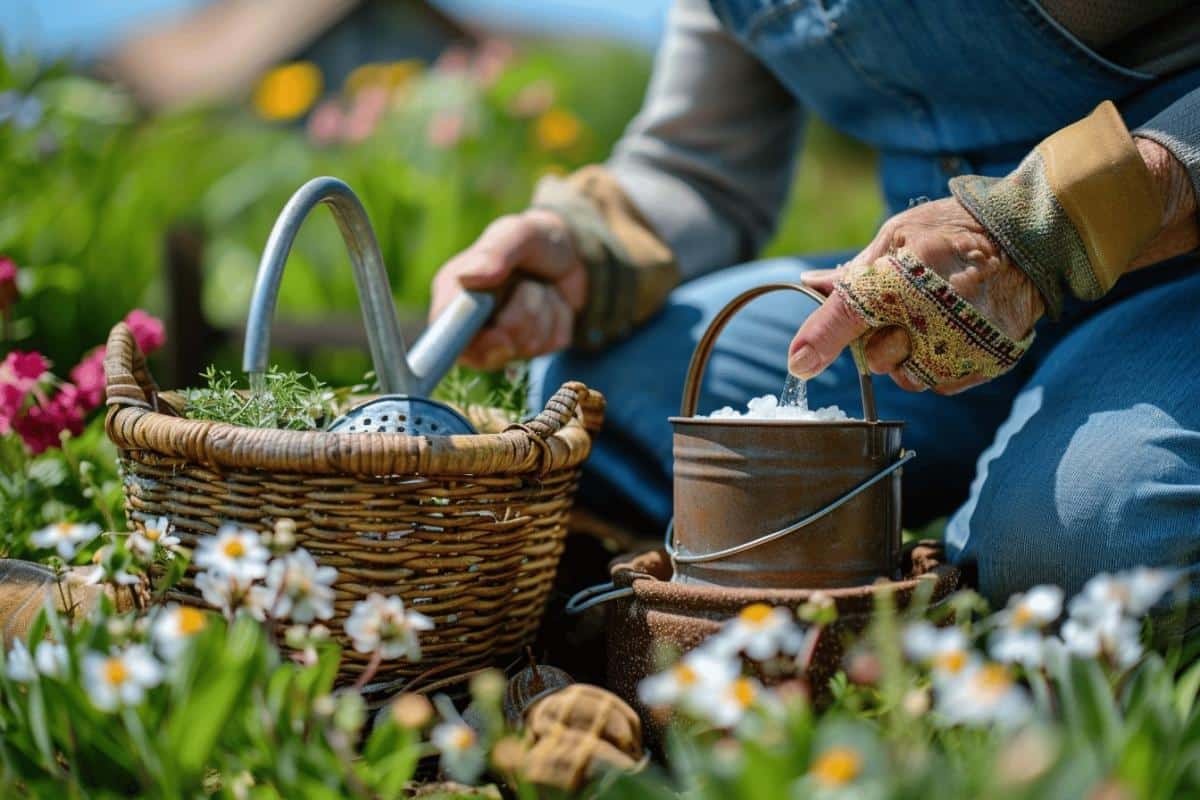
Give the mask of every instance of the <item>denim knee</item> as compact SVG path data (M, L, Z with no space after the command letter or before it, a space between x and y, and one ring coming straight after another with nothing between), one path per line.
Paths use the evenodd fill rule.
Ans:
M985 454L973 499L951 520L947 541L969 540L959 559L976 563L981 593L997 604L1010 594L1040 583L1054 583L1073 594L1095 573L1121 570L1143 564L1183 569L1198 562L1200 544L1200 434L1186 428L1161 408L1148 404L1091 412L1079 426L1071 413L1055 414L1041 408L1021 423L1022 401L1038 394L1036 387L1013 406L1017 430L1001 431L990 460Z

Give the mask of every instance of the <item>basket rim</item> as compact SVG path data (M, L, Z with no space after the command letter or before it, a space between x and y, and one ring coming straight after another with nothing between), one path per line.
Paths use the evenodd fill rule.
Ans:
M536 417L514 425L499 433L429 437L378 433L339 433L252 428L222 422L187 419L159 411L159 389L145 366L145 359L126 324L118 323L109 335L105 358L107 416L105 426L108 437L121 451L143 451L218 468L335 475L456 475L543 474L580 465L590 452L592 435L601 427L604 409L604 396L578 381L565 382Z

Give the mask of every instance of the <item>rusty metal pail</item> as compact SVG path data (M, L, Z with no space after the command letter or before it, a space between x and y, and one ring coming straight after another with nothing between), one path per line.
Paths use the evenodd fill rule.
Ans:
M899 578L901 538L901 466L916 454L901 450L902 422L877 420L869 372L859 342L852 348L859 373L864 420L812 421L695 418L702 377L716 339L732 316L760 295L779 290L799 291L822 303L824 297L802 285L781 283L761 286L739 295L717 315L697 345L687 374L680 415L670 420L674 430L674 522L666 541L674 567L674 582L763 589L829 588L866 584L878 578Z

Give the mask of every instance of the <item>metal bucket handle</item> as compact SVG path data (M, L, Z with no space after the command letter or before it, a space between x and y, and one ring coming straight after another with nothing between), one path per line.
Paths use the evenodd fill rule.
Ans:
M807 295L819 304L824 304L826 298L814 290L801 284L789 283L769 283L750 289L737 296L718 312L698 342L689 366L684 385L680 416L685 417L695 416L698 406L701 382L717 338L734 315L752 301L763 295L776 291L791 290ZM861 338L852 343L850 347L858 372L864 420L873 422L878 420L876 406L870 372L867 366Z

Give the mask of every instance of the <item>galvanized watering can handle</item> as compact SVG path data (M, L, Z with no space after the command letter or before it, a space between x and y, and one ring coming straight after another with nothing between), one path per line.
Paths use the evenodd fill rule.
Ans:
M247 373L262 373L268 368L270 326L285 264L298 230L313 208L323 203L329 206L350 253L374 369L383 393L427 396L453 365L458 356L491 315L497 301L491 293L465 291L459 294L417 341L407 355L382 255L363 205L346 183L334 177L318 177L307 182L294 193L276 220L261 258L247 323L242 366Z
M702 379L717 338L734 315L752 301L765 294L783 290L797 291L810 297L820 304L824 303L826 298L812 289L801 284L787 283L770 283L750 289L737 296L716 315L698 342L689 366L684 385L680 416L685 417L696 416ZM864 421L878 421L877 413L870 373L866 361L861 340L856 340L850 347L858 371Z

